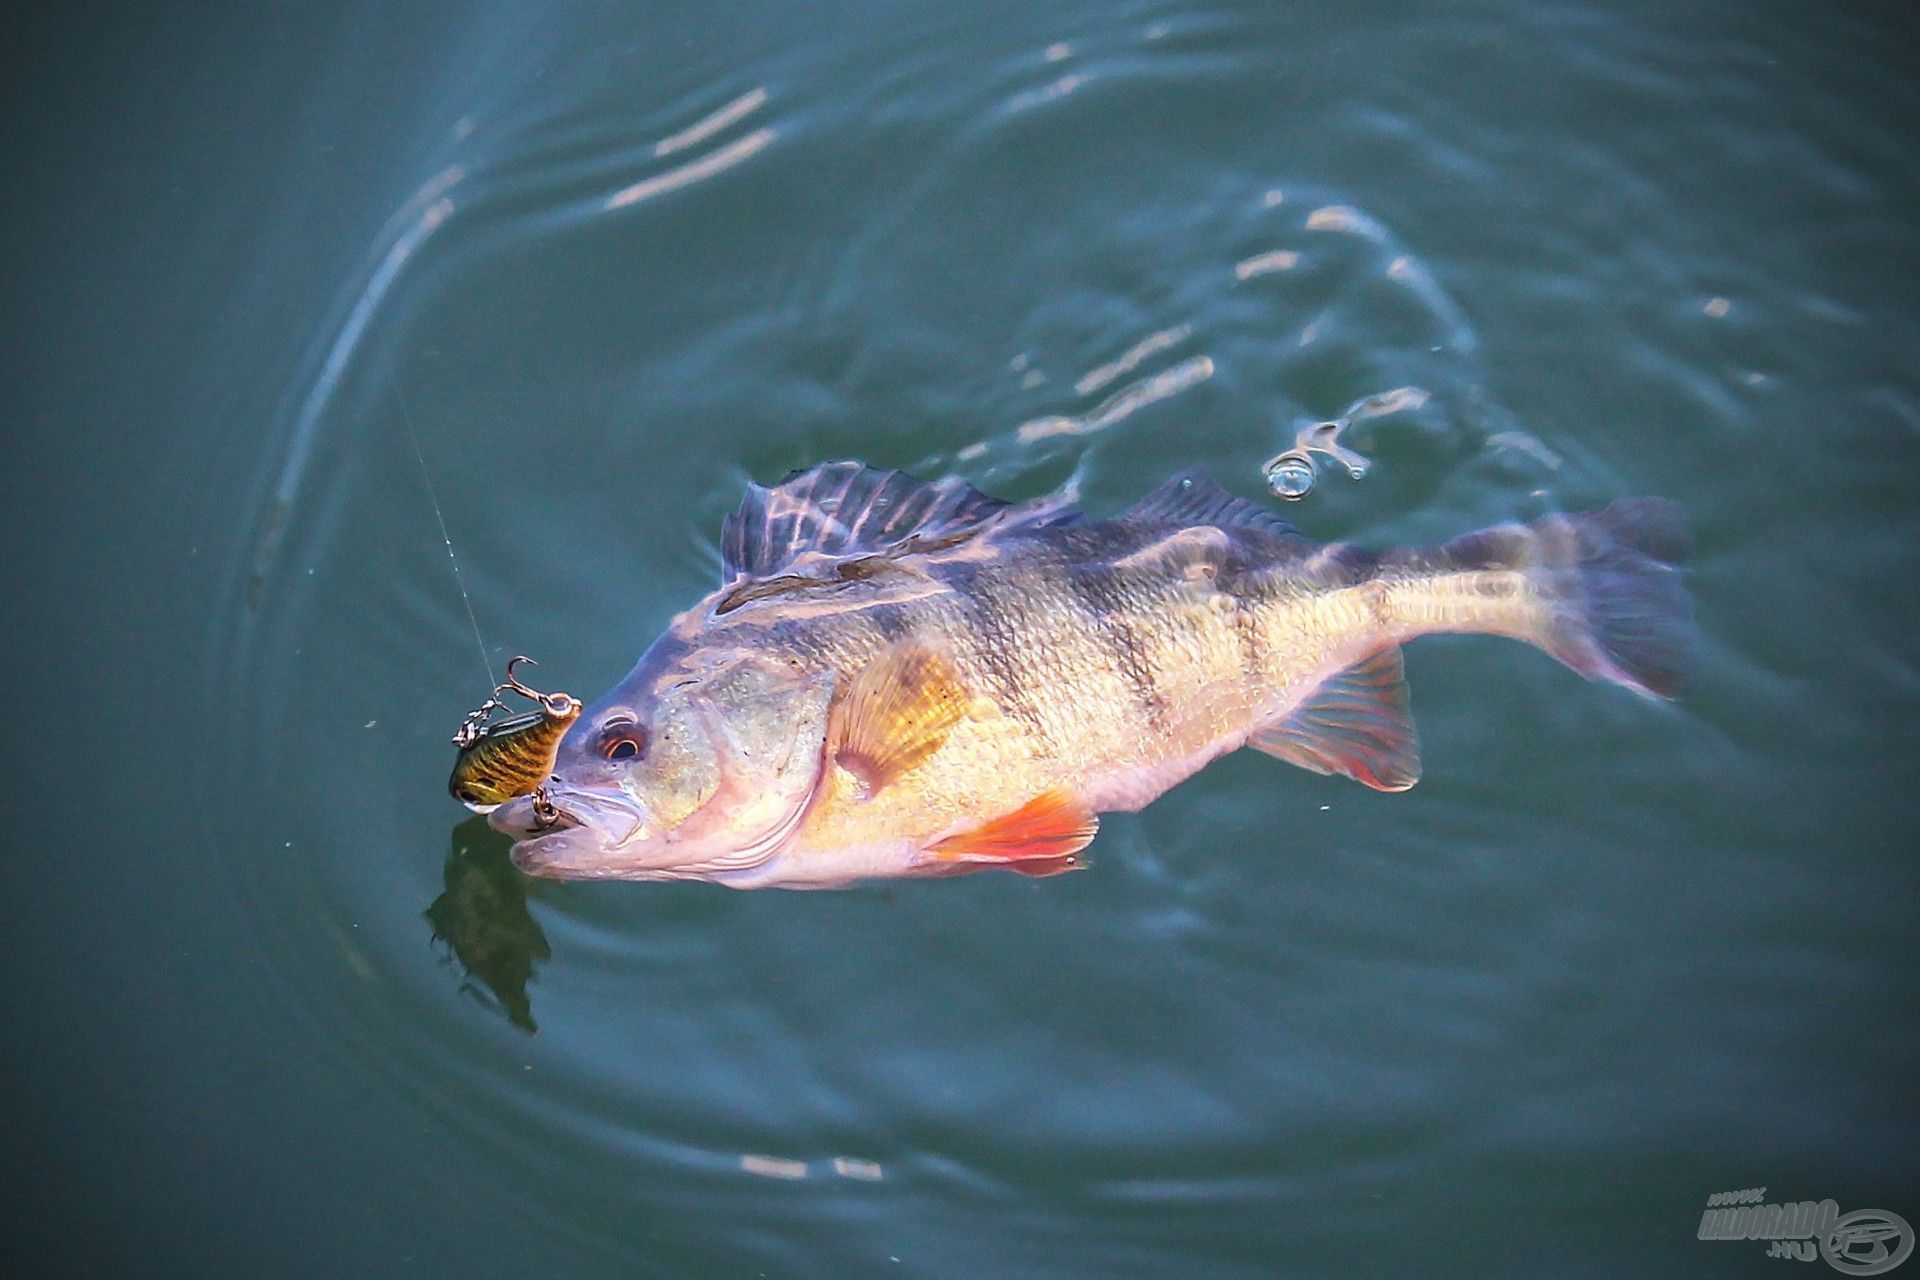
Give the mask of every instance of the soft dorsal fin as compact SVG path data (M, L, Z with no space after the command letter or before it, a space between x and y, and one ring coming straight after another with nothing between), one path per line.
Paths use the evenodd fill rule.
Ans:
M1234 495L1222 488L1203 471L1195 469L1177 475L1150 492L1114 519L1121 521L1143 524L1159 523L1251 527L1282 535L1302 536L1293 526L1265 507Z
M888 650L855 674L832 709L829 745L836 763L860 780L870 796L921 763L941 746L953 729L972 711L974 702L942 652L921 643L905 642Z
M1009 505L954 478L926 483L899 471L874 469L857 462L840 460L793 473L772 488L750 485L738 508L723 524L721 542L726 580L778 574L806 554L856 555L884 550L916 537L932 541L974 527Z
M1390 646L1328 679L1313 695L1281 721L1261 728L1250 737L1247 745L1315 772L1343 774L1380 791L1401 791L1415 785L1420 773L1417 736L1408 706L1401 653L1397 646Z

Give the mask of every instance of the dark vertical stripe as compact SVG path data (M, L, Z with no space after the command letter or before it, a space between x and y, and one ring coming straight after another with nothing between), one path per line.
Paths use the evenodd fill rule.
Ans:
M966 617L973 631L979 653L995 686L995 702L1037 734L1044 732L1035 706L1024 687L1014 655L1015 635L1007 609L983 575L973 581L972 590L961 595L966 602Z
M1150 658L1138 632L1127 619L1125 605L1114 570L1106 565L1069 570L1066 583L1082 610L1092 619L1128 684L1135 703L1150 726L1157 732L1166 732L1169 707L1155 680Z
M1235 565L1218 580L1219 587L1233 598L1236 606L1233 621L1242 669L1247 678L1257 685L1264 685L1267 679L1268 648L1263 627L1263 613L1277 593L1280 578L1276 572L1249 562Z
M1144 713L1149 724L1155 731L1164 733L1168 727L1168 706L1158 687L1152 671L1152 665L1135 629L1124 618L1108 615L1100 617L1099 621L1126 677L1136 703Z
M905 608L896 604L880 604L864 611L884 641L890 644L906 637L914 629Z
M1236 601L1234 624L1243 671L1249 680L1263 685L1268 678L1266 668L1267 652L1259 601L1243 598Z

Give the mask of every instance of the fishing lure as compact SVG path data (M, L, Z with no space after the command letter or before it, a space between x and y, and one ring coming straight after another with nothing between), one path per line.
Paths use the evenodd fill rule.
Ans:
M487 700L467 716L451 740L460 752L448 784L451 795L476 812L486 814L508 800L536 794L551 773L563 735L582 712L582 703L565 693L542 693L529 687L514 674L518 664L538 665L521 655L507 662L506 681L496 686ZM493 721L494 713L509 709L500 696L508 691L537 703L537 709Z

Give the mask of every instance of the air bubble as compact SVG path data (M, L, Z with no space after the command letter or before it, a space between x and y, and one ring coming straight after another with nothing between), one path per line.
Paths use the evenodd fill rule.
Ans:
M1361 479L1371 466L1371 460L1338 443L1338 437L1351 423L1348 417L1306 424L1298 429L1292 446L1266 463L1262 470L1270 490L1277 496L1295 502L1311 493L1317 479L1317 471L1313 454L1323 454L1341 465L1353 479Z
M1317 477L1316 470L1310 458L1303 453L1288 452L1270 460L1265 470L1266 481L1271 491L1280 498L1291 501L1303 499L1313 488Z
M1317 477L1314 455L1323 455L1340 465L1353 480L1360 480L1371 470L1372 460L1340 442L1342 434L1359 421L1421 408L1431 399L1425 390L1409 386L1371 395L1355 403L1341 417L1298 425L1292 443L1287 449L1264 464L1262 472L1272 493L1290 502L1305 497L1314 487Z

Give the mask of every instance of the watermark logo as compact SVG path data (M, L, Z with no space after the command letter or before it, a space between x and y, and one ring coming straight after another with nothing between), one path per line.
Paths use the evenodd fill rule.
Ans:
M1912 1254L1915 1242L1914 1229L1901 1216L1884 1210L1860 1209L1841 1215L1835 1200L1765 1203L1766 1187L1716 1193L1709 1197L1697 1233L1701 1240L1769 1240L1766 1256L1812 1262L1818 1256L1845 1275L1874 1276L1893 1270Z
M1841 1217L1821 1242L1821 1254L1837 1269L1850 1275L1867 1276L1881 1274L1901 1264L1912 1254L1915 1243L1914 1229L1899 1215L1880 1210L1856 1210Z

